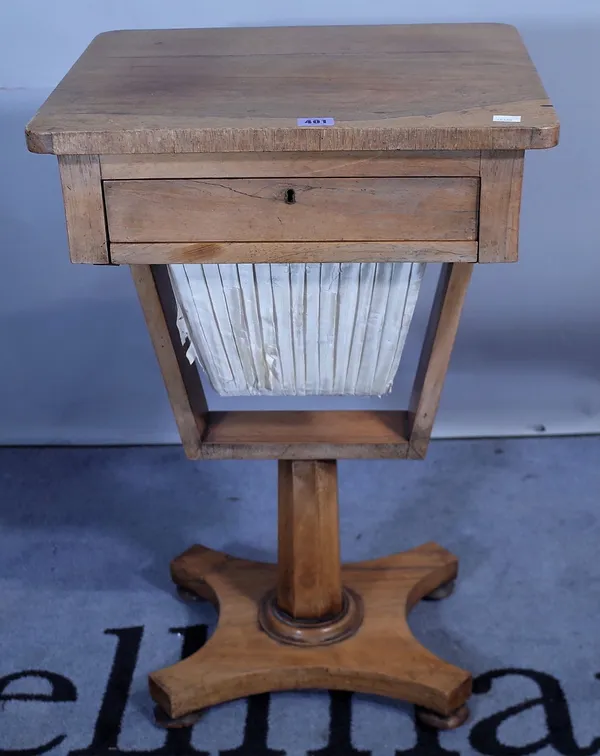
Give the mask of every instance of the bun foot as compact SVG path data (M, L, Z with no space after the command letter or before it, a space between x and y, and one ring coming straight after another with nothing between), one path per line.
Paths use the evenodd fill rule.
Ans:
M432 710L422 707L415 707L415 714L416 718L420 723L437 730L453 730L463 725L467 720L469 716L469 709L467 705L463 705L447 716L442 715Z
M456 580L451 580L439 586L431 592L431 593L424 597L424 600L429 601L438 601L443 600L451 596L454 592L456 584Z
M159 727L165 729L176 729L193 727L199 720L202 714L202 710L195 711L178 718L171 718L160 706L156 705L154 711L155 724Z
M176 591L179 599L186 603L192 603L202 601L207 601L215 605L217 602L214 592L206 582L200 579L196 579L188 583L189 587L184 587L177 584Z
M195 593L179 586L177 586L176 591L178 596L180 600L186 603L197 602L202 600L202 597Z

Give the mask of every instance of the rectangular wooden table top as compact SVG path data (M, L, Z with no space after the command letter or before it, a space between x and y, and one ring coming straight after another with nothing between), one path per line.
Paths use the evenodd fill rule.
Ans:
M58 154L97 154L299 151L404 150L518 150L553 147L558 141L558 120L517 30L503 24L441 24L435 25L297 27L115 31L101 34L94 40L28 126L28 146L31 151ZM298 118L330 118L335 124L326 126L298 126ZM508 120L494 120L495 116L509 116Z

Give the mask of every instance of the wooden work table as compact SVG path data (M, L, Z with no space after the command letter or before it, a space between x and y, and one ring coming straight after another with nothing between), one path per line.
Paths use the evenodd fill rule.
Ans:
M158 705L157 720L167 726L190 725L205 706L263 691L312 687L348 689L402 698L415 703L420 719L437 728L456 727L466 719L471 675L435 657L412 638L405 616L419 599L449 596L457 571L457 559L435 543L386 558L342 567L338 551L337 458L421 458L425 456L473 265L517 261L521 191L525 150L554 147L560 131L556 115L516 29L498 24L121 31L104 33L95 39L26 128L29 150L58 155L71 259L79 263L130 266L187 455L193 459L240 458L279 459L279 565L245 562L195 545L172 563L172 575L183 594L218 602L221 617L215 634L202 650L185 661L151 675L150 690ZM391 412L209 412L197 368L188 362L176 328L176 305L165 265L181 263L443 262L408 411Z

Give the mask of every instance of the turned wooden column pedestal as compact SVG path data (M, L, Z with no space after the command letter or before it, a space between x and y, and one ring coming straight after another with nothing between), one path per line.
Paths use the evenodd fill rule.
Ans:
M471 674L437 658L415 640L406 622L409 611L421 598L448 596L457 574L457 558L433 543L389 557L342 566L340 562L336 461L279 461L279 552L277 565L242 560L195 545L171 563L172 580L189 596L210 600L218 607L219 620L215 633L201 650L183 661L150 675L150 692L158 704L157 723L175 727L193 725L202 709L232 699L269 691L318 688L348 690L399 698L416 704L418 716L432 726L447 729L461 725L469 714L465 703L471 692Z

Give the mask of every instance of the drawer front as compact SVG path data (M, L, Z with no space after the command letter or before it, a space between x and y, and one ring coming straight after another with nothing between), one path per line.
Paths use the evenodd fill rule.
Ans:
M422 240L465 241L477 239L478 178L431 177L411 178L240 179L134 180L104 181L104 190L109 238L114 243L197 242L405 241Z

